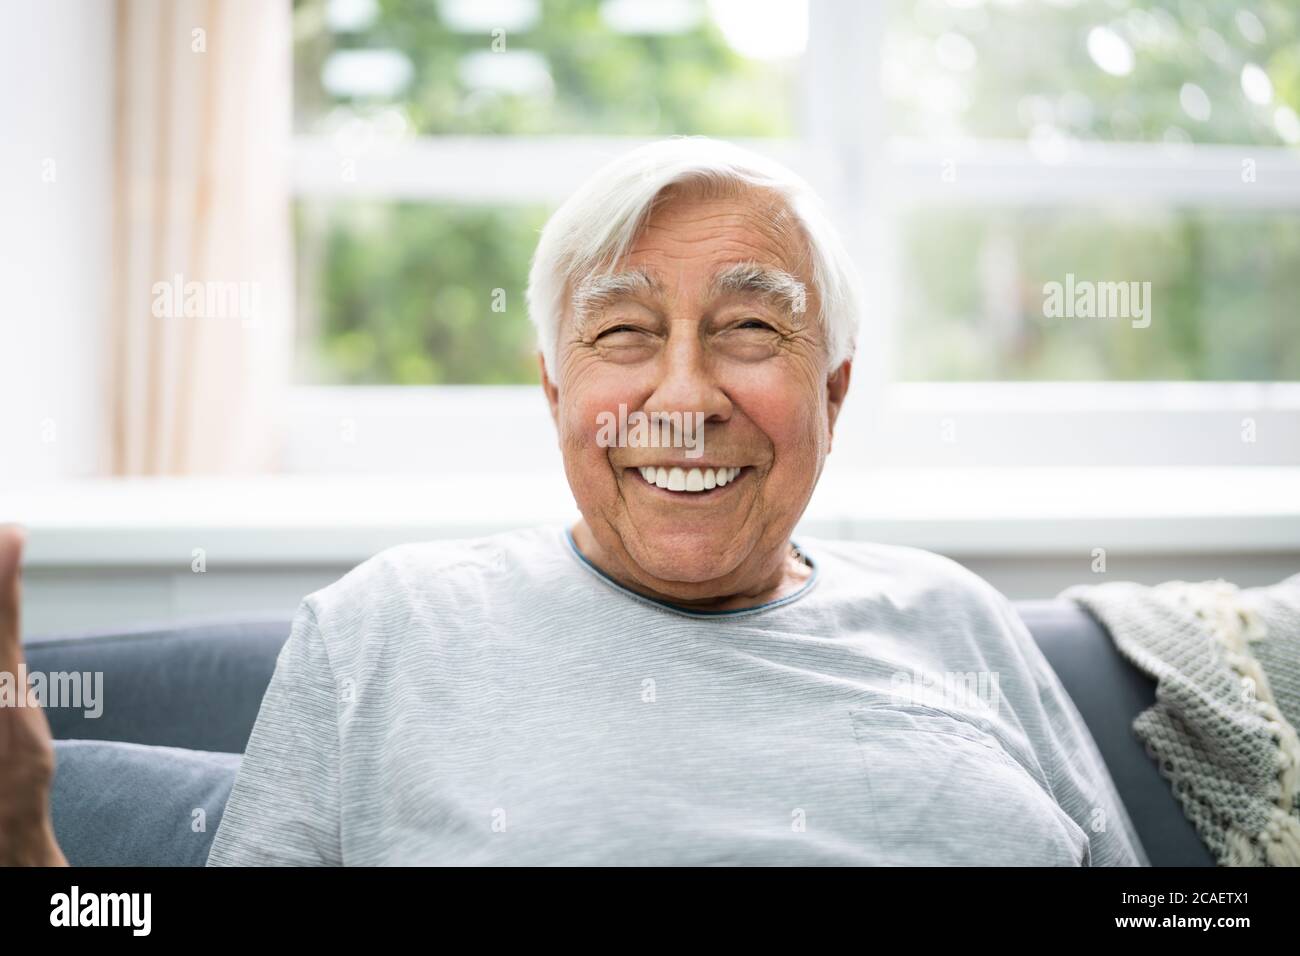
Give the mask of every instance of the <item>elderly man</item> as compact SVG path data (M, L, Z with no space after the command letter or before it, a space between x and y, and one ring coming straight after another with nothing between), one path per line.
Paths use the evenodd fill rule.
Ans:
M1134 865L1148 862L1094 743L1051 669L1002 594L952 561L917 549L790 538L824 467L847 388L861 296L851 263L810 187L782 167L723 142L677 137L628 152L601 169L547 223L531 269L528 304L539 333L542 379L581 519L570 528L525 530L472 541L412 544L385 551L302 603L268 689L208 861L212 864L951 864ZM697 442L612 441L597 425L624 406L659 422L702 422Z

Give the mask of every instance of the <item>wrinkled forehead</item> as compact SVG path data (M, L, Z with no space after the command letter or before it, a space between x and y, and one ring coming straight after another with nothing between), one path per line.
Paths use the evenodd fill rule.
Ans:
M723 254L720 259L758 258L804 279L809 260L809 243L801 225L784 197L772 190L730 180L700 180L666 186L654 199L629 247L627 259L635 259L640 248L660 246L666 231L674 230L692 239L696 230L713 231L719 251L728 245L742 245L752 251L744 257ZM701 248L700 257L707 258L713 250Z

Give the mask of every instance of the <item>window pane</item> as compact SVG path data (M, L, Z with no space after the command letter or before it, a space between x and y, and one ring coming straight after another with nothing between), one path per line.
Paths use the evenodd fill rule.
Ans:
M1184 143L1297 144L1300 138L1300 48L1294 41L1300 26L1300 6L1293 0L1254 0L1250 3L1158 0L1023 0L892 0L882 71L895 132L938 142L967 137L1026 139L1053 151L1068 139Z
M702 134L725 136L785 136L793 134L798 59L808 34L806 2L752 4L735 0L602 0L295 0L295 115L299 133L331 133L354 115L397 110L413 134L472 133L537 134L553 133Z
M297 249L298 381L315 384L504 384L537 382L534 338L525 307L524 292L532 249L549 210L542 208L468 206L452 204L300 201L295 208Z
M1246 213L1133 208L1089 209L944 210L931 208L914 211L903 224L902 378L916 380L1300 380L1300 217L1293 213Z

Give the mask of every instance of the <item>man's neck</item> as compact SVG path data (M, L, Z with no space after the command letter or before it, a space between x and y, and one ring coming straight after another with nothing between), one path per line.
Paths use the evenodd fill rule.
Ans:
M658 601L697 611L731 611L755 607L778 600L800 589L811 578L812 568L789 542L768 560L763 573L754 574L747 581L690 583L654 580L632 569L636 566L628 555L614 553L602 547L584 520L579 520L571 529L574 542L582 556L608 577L629 590Z

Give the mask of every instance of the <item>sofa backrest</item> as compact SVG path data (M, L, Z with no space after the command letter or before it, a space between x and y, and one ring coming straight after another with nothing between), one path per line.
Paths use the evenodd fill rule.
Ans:
M1214 866L1214 861L1172 793L1171 788L1131 727L1136 717L1155 703L1155 682L1134 667L1120 655L1105 628L1075 602L1057 600L1015 602L1017 610L1089 728L1154 866Z
M100 632L30 638L23 648L29 669L47 672L102 672L105 704L99 717L88 717L82 709L58 708L46 710L55 739L109 740L210 751L243 753L279 654L289 634L290 618L270 615L258 619L214 620L115 632Z

